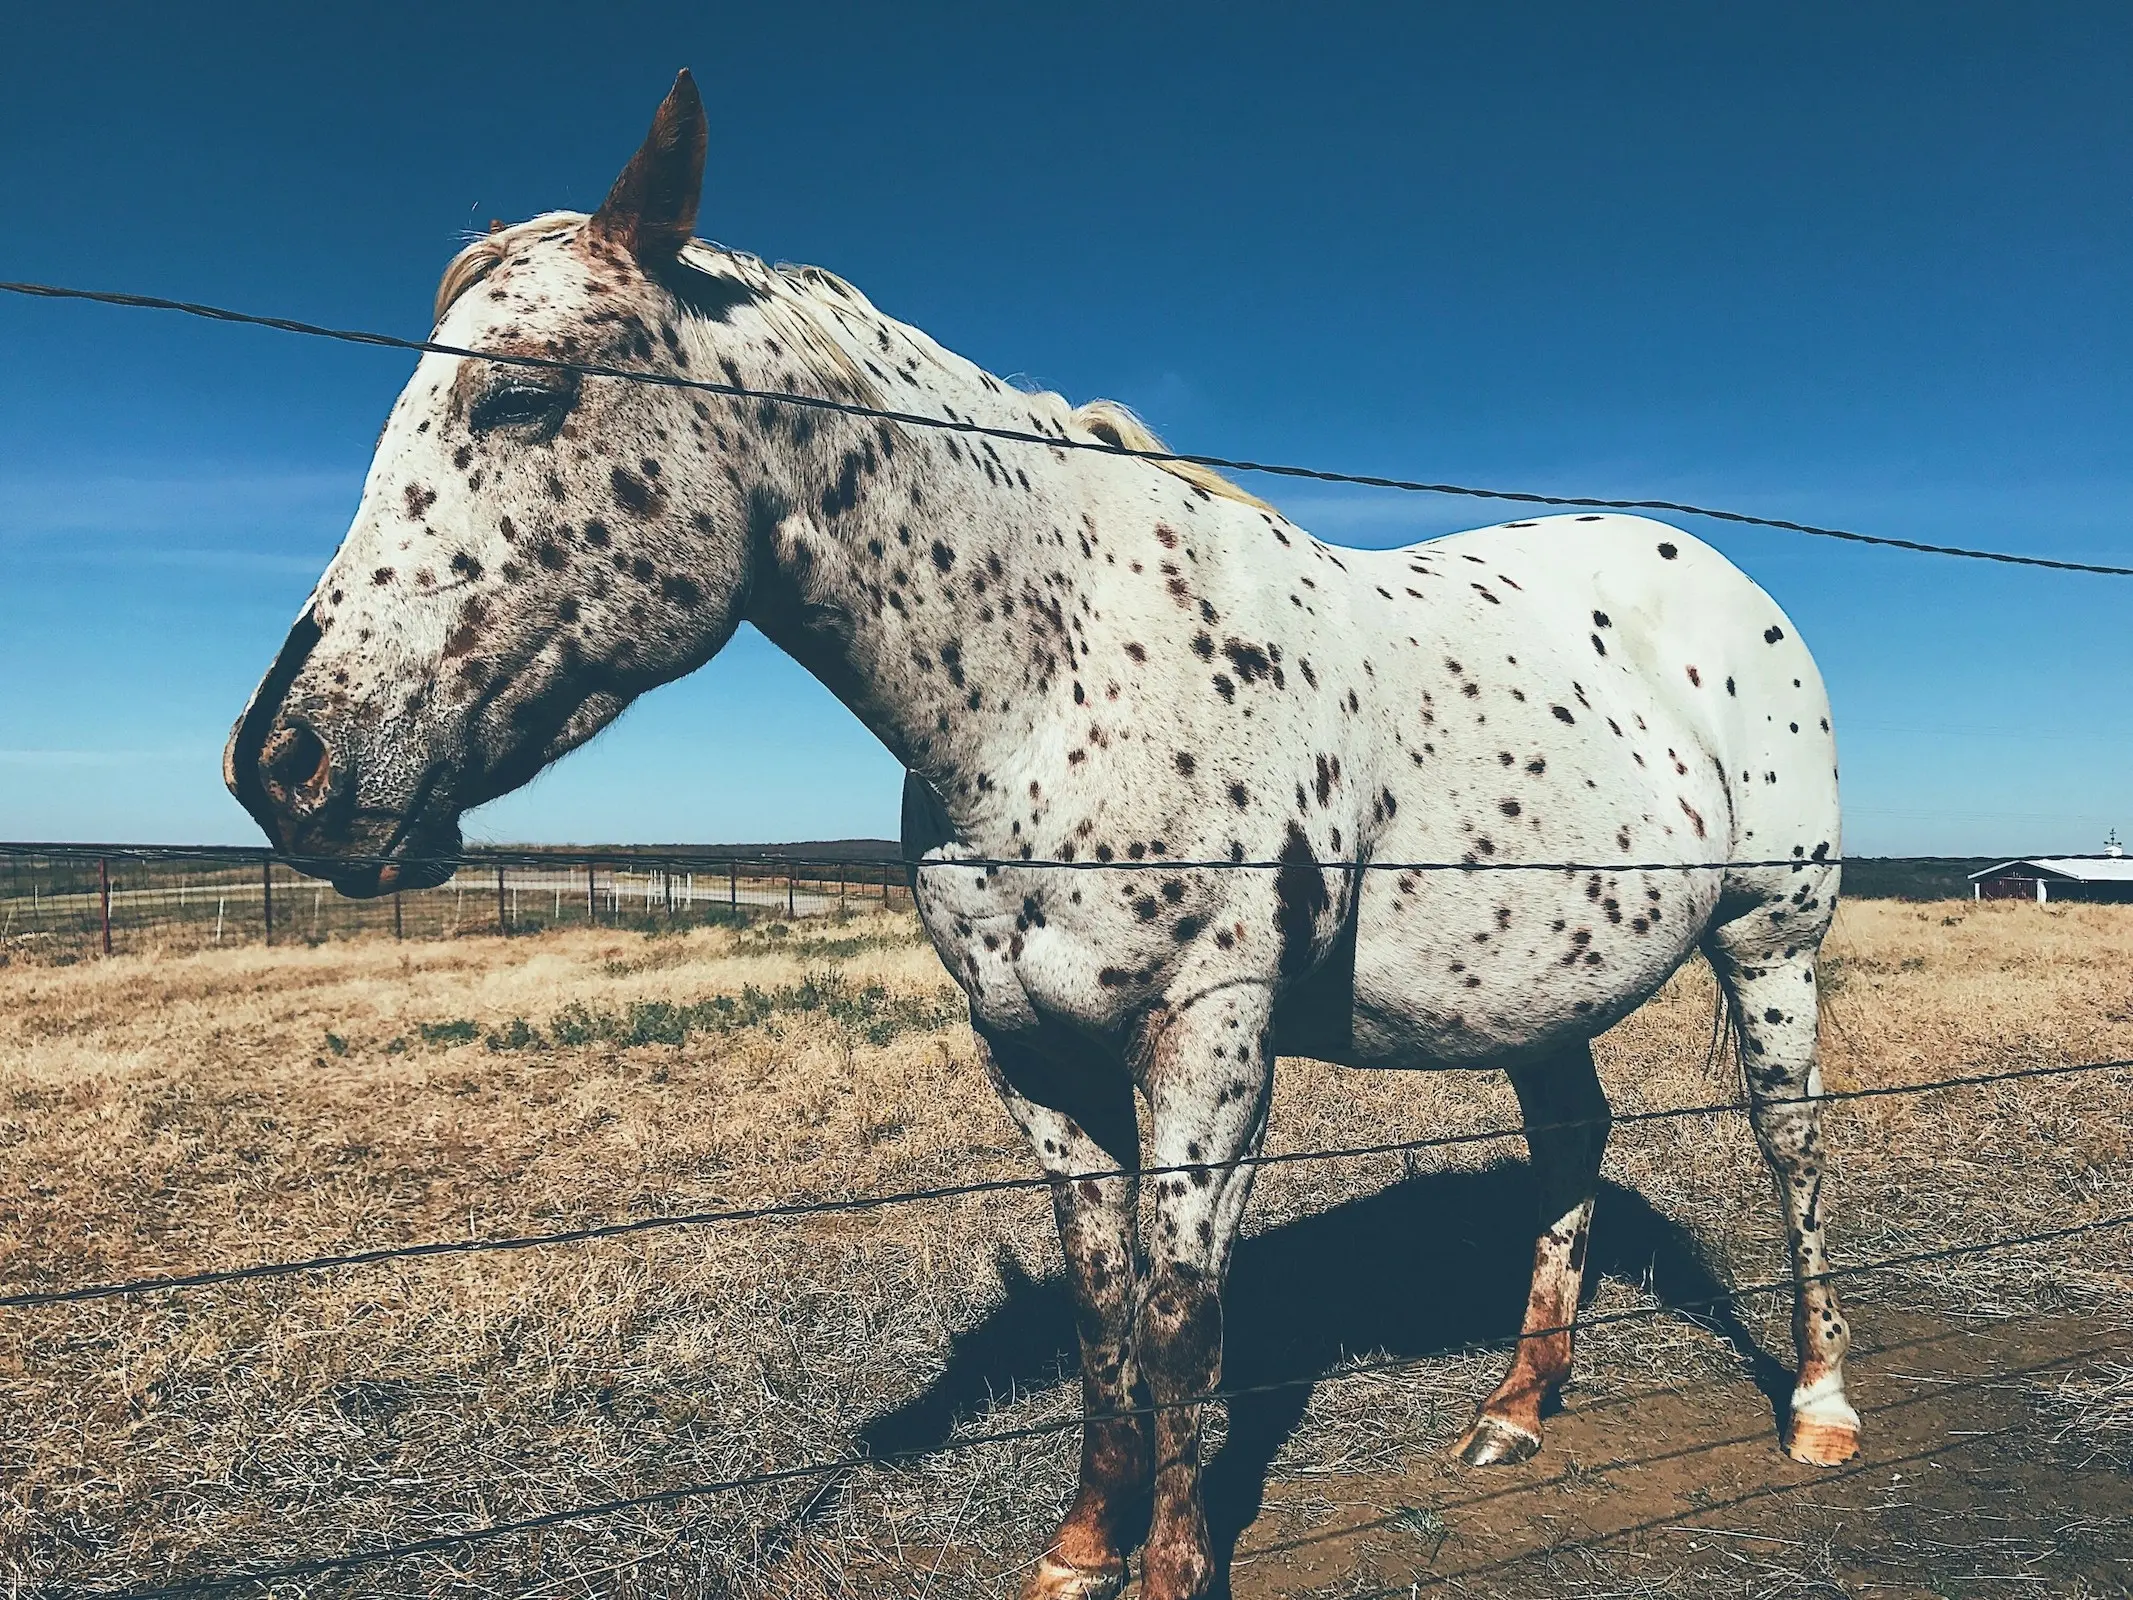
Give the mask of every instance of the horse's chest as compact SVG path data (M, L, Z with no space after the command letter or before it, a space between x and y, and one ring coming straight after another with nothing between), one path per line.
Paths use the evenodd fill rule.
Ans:
M916 895L920 917L938 954L969 998L975 1024L996 1036L1030 1031L1051 1017L1091 1015L1099 986L1081 973L1074 952L1079 943L1057 929L1044 903L1048 896L1032 893L1005 874L936 863L923 864L917 876Z
M1051 874L1055 881L1040 882L1036 870L989 872L942 863L920 867L916 897L921 919L939 956L970 999L974 1023L994 1035L1013 1035L1059 1025L1097 1034L1120 1031L1160 993L1178 949L1170 924L1158 926L1106 904L1098 874Z

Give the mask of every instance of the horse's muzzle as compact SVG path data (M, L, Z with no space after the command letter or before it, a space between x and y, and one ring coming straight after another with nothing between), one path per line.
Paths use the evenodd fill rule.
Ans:
M376 797L359 798L366 731L350 719L353 713L305 692L301 679L323 631L309 612L299 619L233 732L225 751L225 782L272 843L303 873L328 880L345 896L368 897L434 886L450 878L459 841L455 815L446 816L434 767L403 805L380 805Z

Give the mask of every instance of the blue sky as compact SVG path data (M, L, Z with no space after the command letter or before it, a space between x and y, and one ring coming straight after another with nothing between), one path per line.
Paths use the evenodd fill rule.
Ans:
M699 74L714 128L701 231L770 257L820 262L992 371L1136 404L1179 448L1557 492L1684 499L1898 535L2133 564L2132 100L2123 91L2133 9L2110 5L1936 4L1077 7L396 6L15 8L0 65L0 276L124 288L420 337L437 271L470 227L599 199L679 65ZM0 837L251 841L217 774L221 739L343 530L407 357L136 312L0 302ZM1824 663L1838 713L1852 854L2086 849L2133 821L2124 717L2133 580L2066 577L1699 526L1779 598ZM706 842L894 832L899 772L841 707L762 640L746 633L710 668L647 699L598 743L469 821L475 838ZM1498 518L1484 504L1255 483L1328 539L1383 546Z

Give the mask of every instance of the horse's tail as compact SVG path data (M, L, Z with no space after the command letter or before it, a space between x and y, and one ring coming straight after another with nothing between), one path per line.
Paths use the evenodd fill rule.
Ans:
M1715 965L1712 969L1714 995L1713 1010L1703 1067L1705 1079L1714 1084L1728 1081L1739 1075L1745 1083L1745 1053L1737 999L1728 985L1718 979ZM1732 1058L1733 1072L1726 1071L1729 1051Z

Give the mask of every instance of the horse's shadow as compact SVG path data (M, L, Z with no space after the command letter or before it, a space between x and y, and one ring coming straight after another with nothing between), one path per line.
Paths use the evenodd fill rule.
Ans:
M1223 1562L1260 1510L1272 1460L1301 1424L1316 1379L1357 1353L1417 1359L1516 1334L1525 1302L1534 1236L1531 1182L1523 1165L1419 1176L1246 1238L1236 1248L1225 1304L1224 1388L1290 1383L1229 1401L1228 1437L1203 1478L1210 1528ZM1064 1284L1055 1276L1038 1281L1010 1268L1005 1297L980 1323L953 1341L945 1369L923 1392L865 1427L860 1440L876 1456L943 1445L958 1418L980 1411L1001 1394L1048 1385L1076 1371L1072 1316ZM1692 1305L1733 1345L1775 1408L1789 1390L1791 1378L1723 1305L1713 1312L1702 1304L1724 1293L1689 1233L1628 1189L1602 1184L1585 1275L1588 1293L1601 1274L1642 1281L1662 1302Z

